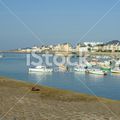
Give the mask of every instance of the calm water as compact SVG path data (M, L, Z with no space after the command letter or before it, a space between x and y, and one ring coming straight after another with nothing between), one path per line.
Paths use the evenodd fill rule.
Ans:
M26 55L24 54L5 54L5 56L4 58L0 58L0 76L5 76L21 80L35 83L39 81L39 84L47 86L51 86L57 88L70 90L83 93L92 94L93 96L93 93L97 95L98 96L100 96L113 99L120 100L120 75L114 75L110 74L106 76L86 75L81 73L77 73L69 72L71 73L65 72L67 73L59 72L50 73L46 74L34 73L29 74L28 72L28 68L26 65Z

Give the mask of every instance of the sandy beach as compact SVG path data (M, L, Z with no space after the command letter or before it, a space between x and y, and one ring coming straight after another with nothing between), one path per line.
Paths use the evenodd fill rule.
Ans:
M82 94L76 93L69 91L60 90L47 87L39 86L38 85L35 87L41 91L31 91L31 89L34 85L32 84L14 80L2 77L0 77L0 120L119 120L120 116L120 102L102 98L97 98L93 96Z

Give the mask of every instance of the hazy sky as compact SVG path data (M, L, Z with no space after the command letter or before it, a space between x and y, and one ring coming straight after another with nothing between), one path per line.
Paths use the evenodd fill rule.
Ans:
M82 39L81 38L112 6L119 0L1 0L4 2L4 6L0 1L0 49L9 49L22 47L26 47L34 45L49 44L54 44L58 43L69 42L73 44L84 41L106 41L115 39L119 39L120 41L120 3L115 6L90 32ZM38 40L38 36L39 38L41 40Z

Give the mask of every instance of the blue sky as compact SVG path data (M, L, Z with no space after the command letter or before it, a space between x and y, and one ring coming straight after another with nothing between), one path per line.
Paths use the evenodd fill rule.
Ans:
M76 43L86 41L107 41L115 39L119 39L120 41L120 33L119 35L120 27L120 3L115 6L110 13L105 16L82 40L81 38L103 15L119 0L18 0L3 0L3 1L14 13L14 14L24 22L29 29L24 26L14 15L10 13L7 8L0 3L0 49L12 49L22 47L26 47L35 45L48 44L54 44L66 42L69 42L75 45ZM39 41L35 36L39 37ZM34 35L30 32L33 31Z

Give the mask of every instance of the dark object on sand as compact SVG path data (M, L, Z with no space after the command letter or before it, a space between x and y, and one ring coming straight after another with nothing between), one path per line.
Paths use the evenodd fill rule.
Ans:
M30 90L35 91L40 91L40 89L35 87L31 87L33 88Z

